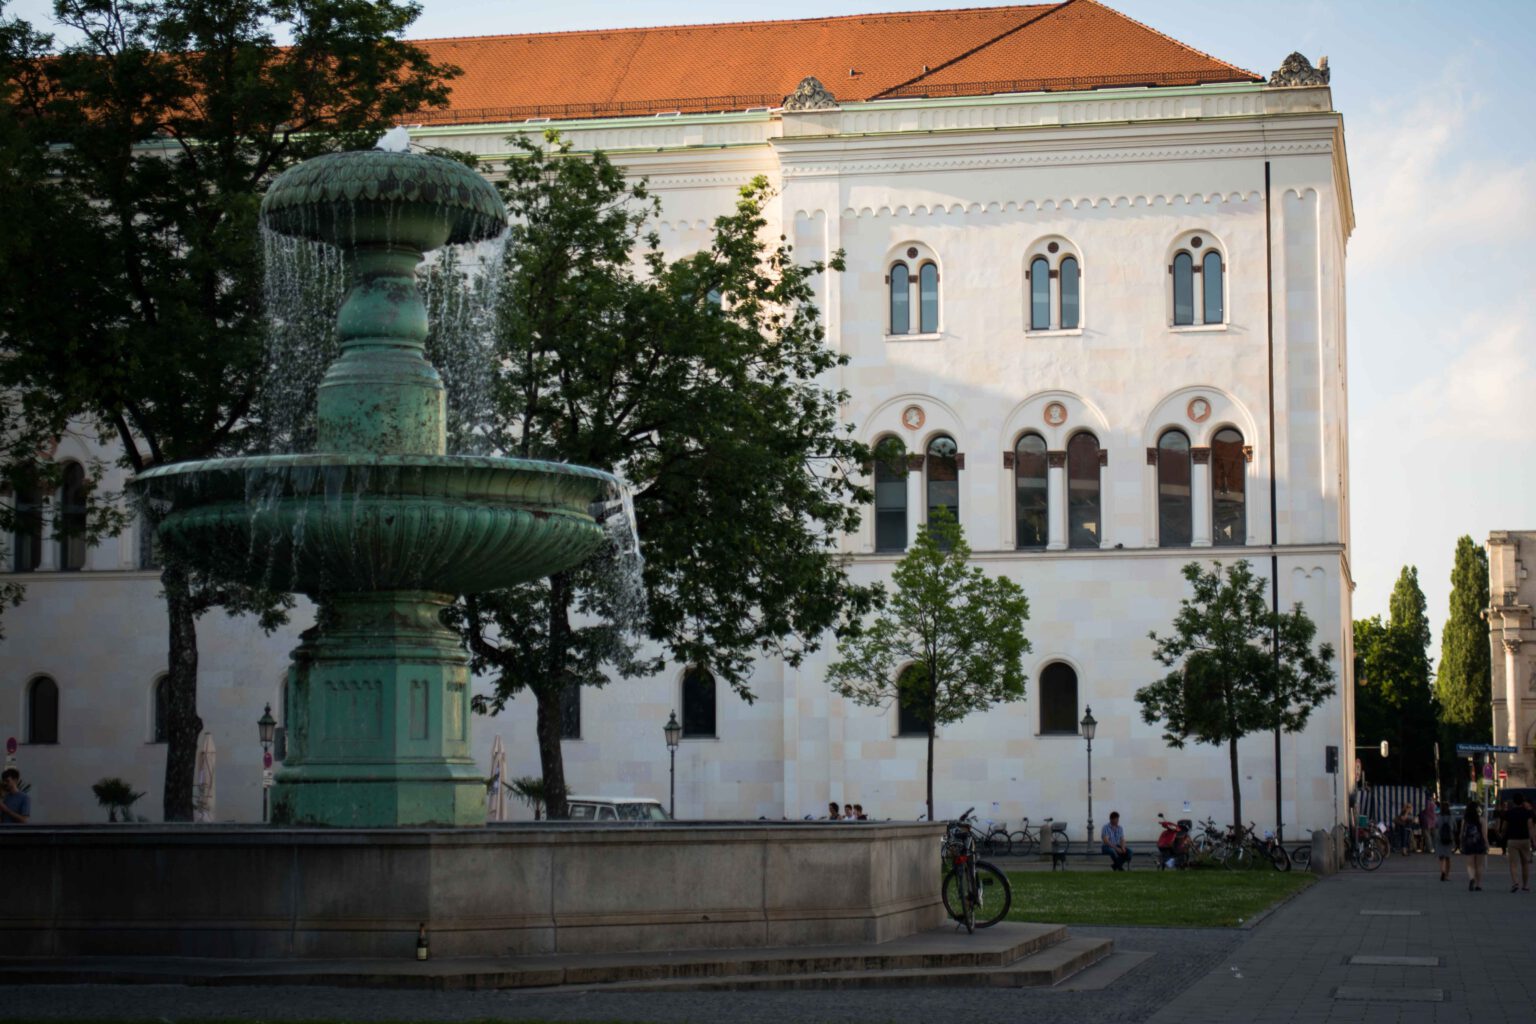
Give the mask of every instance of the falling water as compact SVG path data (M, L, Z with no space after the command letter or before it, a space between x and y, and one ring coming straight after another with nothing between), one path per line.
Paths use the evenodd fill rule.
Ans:
M313 450L316 433L316 393L325 370L338 354L335 315L347 288L347 269L340 249L273 232L262 227L265 261L264 297L267 321L266 375L257 408L259 451L289 453Z
M496 320L507 237L504 232L498 239L438 250L422 275L422 288L430 326L426 343L427 359L437 368L446 388L448 450L463 454L491 454L492 448L483 426L491 419Z

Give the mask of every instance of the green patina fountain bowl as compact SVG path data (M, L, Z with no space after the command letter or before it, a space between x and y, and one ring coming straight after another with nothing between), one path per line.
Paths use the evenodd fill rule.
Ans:
M262 200L261 217L268 228L279 233L335 245L345 249L371 244L400 244L424 251L450 244L462 244L497 237L506 227L506 211L493 185L474 170L453 160L417 153L373 150L326 154L291 167L275 179Z
M601 471L566 464L490 457L318 453L234 458L172 464L140 474L134 487L151 502L165 502L172 510L158 529L159 542L217 578L273 590L309 594L403 590L476 593L547 575L587 560L605 541L605 530L591 515L591 504L618 495L618 480Z

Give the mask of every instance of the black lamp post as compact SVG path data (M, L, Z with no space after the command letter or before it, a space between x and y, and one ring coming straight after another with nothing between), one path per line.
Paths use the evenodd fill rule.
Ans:
M682 733L682 726L678 721L674 709L664 727L664 734L670 757L669 784L669 816L675 820L675 757Z
M1084 716L1080 723L1081 730L1087 744L1087 841L1090 848L1094 839L1092 809L1092 742L1095 736L1097 723L1091 713L1091 707L1086 707Z
M276 721L270 713L271 709L269 703L265 706L264 713L258 721L259 736L263 749L263 774L262 783L263 805L262 819L264 823L268 820L269 813L268 800L268 788L266 782L266 773L268 769L271 747L275 737Z

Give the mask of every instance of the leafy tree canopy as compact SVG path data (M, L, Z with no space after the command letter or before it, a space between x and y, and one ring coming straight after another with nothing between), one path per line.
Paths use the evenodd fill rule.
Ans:
M1481 615L1490 606L1488 561L1485 550L1469 536L1464 535L1457 540L1452 573L1448 615L1442 629L1441 649L1435 689L1446 720L1486 738L1491 727L1491 654L1487 623Z
M893 591L887 605L862 632L845 638L839 646L839 659L828 668L828 681L838 693L862 705L890 707L895 702L913 712L928 728L927 811L933 817L933 755L936 728L1001 703L1023 700L1026 680L1021 657L1031 649L1023 631L1029 604L1020 586L1005 577L993 577L971 562L971 551L960 525L945 508L935 512L892 574Z

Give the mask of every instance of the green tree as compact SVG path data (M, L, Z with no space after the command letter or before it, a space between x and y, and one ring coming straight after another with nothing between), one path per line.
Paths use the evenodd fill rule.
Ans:
M3 70L14 87L0 122L19 125L22 177L4 188L0 220L29 241L0 249L0 306L6 314L0 362L0 387L22 393L39 423L91 422L118 440L129 469L240 452L253 440L252 415L267 369L263 333L263 257L256 216L263 189L276 173L308 155L369 141L409 112L444 101L449 72L400 37L420 8L393 0L57 0L54 17L80 40L53 56L26 48ZM202 728L197 709L197 618L212 607L261 610L267 626L282 614L282 601L209 585L190 567L168 558L162 576L168 615L168 698L164 817L190 820L196 740Z
M1266 598L1267 581L1254 575L1250 564L1243 560L1224 568L1217 562L1209 572L1196 563L1186 564L1182 573L1193 589L1193 597L1183 599L1170 635L1161 638L1153 631L1154 659L1172 671L1161 679L1136 691L1144 722L1163 725L1163 737L1170 747L1181 748L1189 741L1228 746L1234 824L1243 824L1238 753L1238 740L1253 732L1272 730L1295 732L1303 728L1313 710L1334 693L1331 644L1312 647L1317 629L1300 604L1278 615L1269 609Z
M1387 759L1374 752L1364 752L1361 759L1369 780L1391 784L1426 785L1435 777L1434 746L1437 739L1439 711L1432 687L1428 646L1431 636L1423 593L1419 587L1416 567L1408 566L1402 568L1389 600L1390 617L1384 622L1379 616L1354 622L1356 709L1356 734L1366 746L1386 739L1390 745Z
M1465 534L1457 540L1452 572L1448 614L1442 629L1440 657L1435 682L1436 697L1442 710L1441 755L1441 776L1454 791L1465 791L1457 783L1466 781L1462 759L1455 755L1455 745L1460 742L1488 742L1492 732L1491 655L1488 625L1482 614L1490 605L1488 560L1484 549Z
M1020 586L1005 577L991 577L971 562L971 551L960 526L944 508L934 513L910 550L892 572L893 592L886 607L860 633L846 637L839 645L839 659L828 668L828 680L836 692L862 705L887 707L896 702L923 722L927 731L926 798L928 819L934 816L933 774L936 728L962 720L971 713L1024 698L1026 678L1021 657L1031 649L1023 631L1029 604Z
M797 665L826 632L869 609L878 591L851 582L837 545L871 497L855 472L870 456L838 418L844 395L819 383L847 360L826 346L812 290L823 265L800 265L784 241L768 242L763 209L771 194L762 178L746 185L734 211L716 220L710 247L684 259L666 262L645 226L656 211L643 183L632 185L602 153L578 156L554 135L539 146L518 135L503 189L511 219L497 328L490 414L477 433L492 450L607 469L628 483L645 558L640 569L619 529L609 553L578 569L460 602L456 622L468 643L476 670L496 677L496 692L478 706L493 713L525 688L535 695L542 772L552 817L564 817L566 785L560 746L561 700L567 689L660 670L663 659L707 668L748 701L754 658L771 653Z

